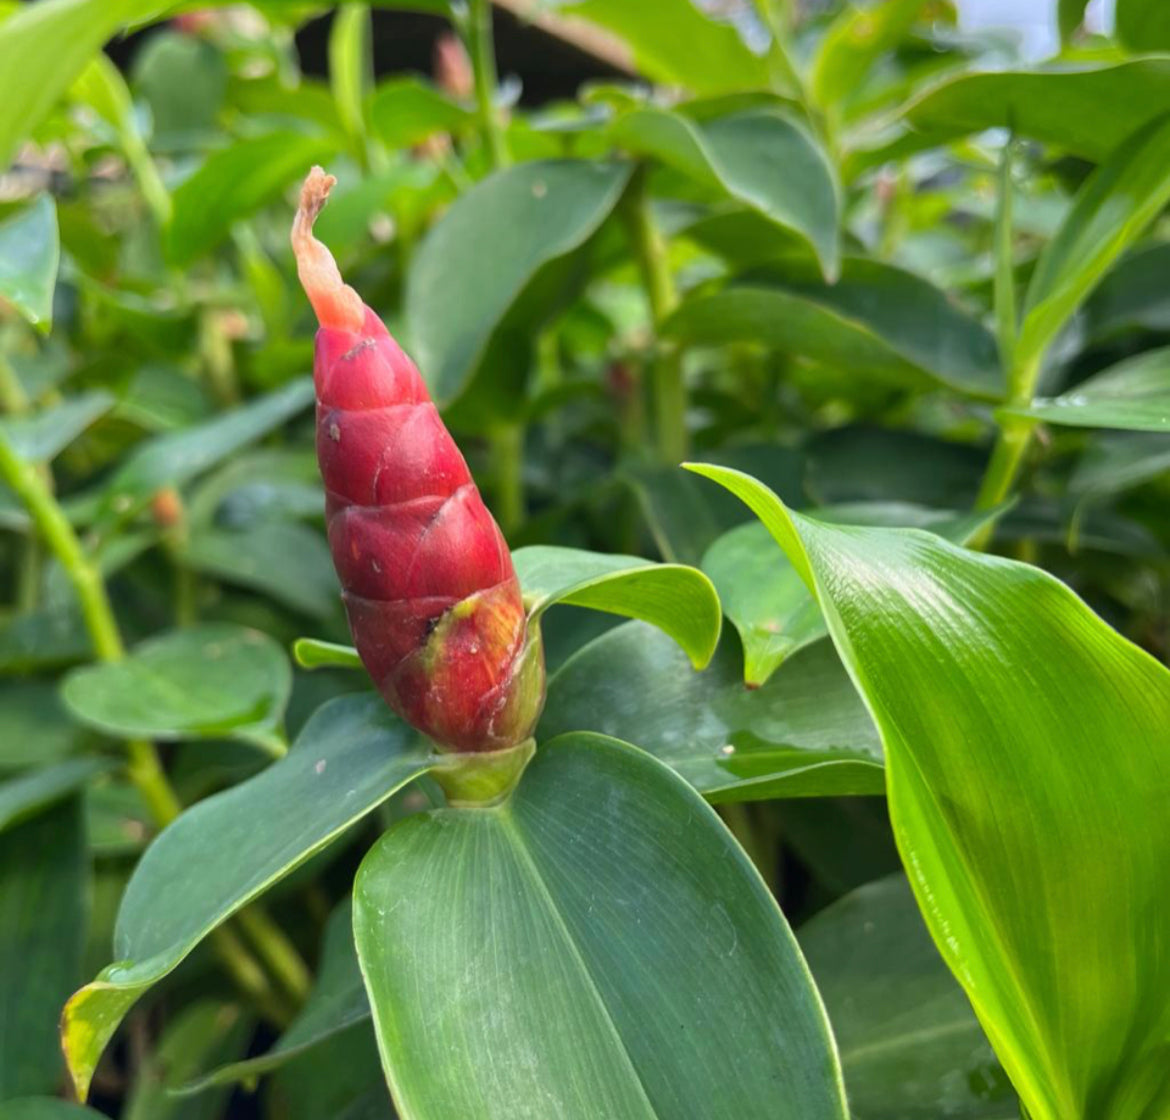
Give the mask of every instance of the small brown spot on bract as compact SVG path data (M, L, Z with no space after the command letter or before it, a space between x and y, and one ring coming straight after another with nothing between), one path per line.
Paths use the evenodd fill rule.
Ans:
M335 421L329 425L328 433L331 439L335 442L339 442L340 438L340 430L339 426Z
M545 197L547 193L547 184L542 180L537 180L532 187L533 196L538 199Z

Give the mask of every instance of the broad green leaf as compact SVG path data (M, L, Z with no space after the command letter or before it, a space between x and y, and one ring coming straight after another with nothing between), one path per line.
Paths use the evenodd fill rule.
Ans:
M94 54L140 4L142 0L39 0L0 23L0 138L0 166L7 166L19 141L28 136L47 115Z
M835 644L883 734L892 822L920 905L945 960L958 976L1032 1120L1056 1120L1089 1115L1107 1120L1160 1114L1170 1101L1166 988L1170 981L1170 928L1165 915L1165 851L1170 844L1170 672L1103 623L1064 584L1028 565L967 552L920 530L837 528L791 513L766 488L738 472L695 466L740 496L765 523L821 602Z
M60 252L56 207L50 195L42 193L30 204L0 224L0 307L8 303L31 323L47 333L51 325L53 296L56 284ZM7 25L0 25L0 74L2 69ZM5 104L5 111L0 116L0 138L5 127L3 120L13 112L10 104ZM0 76L0 89L5 79Z
M1158 432L1170 432L1170 347L1144 353L1122 362L1090 378L1058 397L1035 400L1030 408L1004 410L1017 415L1030 416L1048 423L1060 425Z
M498 409L522 387L527 365L520 353L532 344L529 336L565 284L563 271L613 210L631 172L626 164L562 160L524 163L493 174L462 195L432 229L414 257L407 281L406 311L418 364L438 400L445 405L466 396L478 380L488 379L484 406Z
M77 1094L84 1099L98 1058L127 1011L146 990L173 970L213 930L427 768L431 755L416 733L397 720L377 697L367 696L337 698L317 711L306 725L288 755L248 781L213 796L187 810L157 837L137 866L124 895L115 932L114 953L117 960L69 1000L62 1021L62 1041Z
M110 394L102 390L94 390L66 399L60 403L27 416L19 416L0 420L0 434L6 439L21 458L28 462L43 463L52 460L92 424L111 409L115 402Z
M1115 15L1115 26L1117 37L1126 47L1135 52L1170 52L1170 9L1160 0L1116 0Z
M459 133L474 124L474 114L448 98L432 85L414 76L406 76L391 79L378 85L373 95L370 112L372 130L388 148L396 150L408 148L437 133Z
M667 768L635 748L595 735L572 735L548 744L538 753L507 802L490 809L434 811L396 824L365 857L354 887L354 933L387 1077L401 1114L416 1118L656 1118L843 1118L846 1113L836 1054L817 995L787 925L751 863L702 800Z
M12 827L42 811L45 807L63 799L84 786L95 777L113 770L117 764L111 759L92 757L80 757L65 760L23 773L17 777L9 778L0 784L0 831Z
M884 793L881 749L873 725L829 643L821 643L796 653L762 688L744 688L741 655L733 637L725 637L709 668L696 673L676 645L661 634L638 623L628 623L595 639L569 658L550 678L546 706L538 729L541 742L568 732L591 731L635 742L671 767L709 800L719 801Z
M157 490L169 486L180 486L262 437L311 405L315 397L311 379L303 377L271 393L197 424L152 438L135 448L121 463L109 483L103 501L102 515L107 520L125 519L142 509Z
M1019 136L1048 142L1090 159L1101 160L1110 154L1120 141L1164 112L1170 93L1170 58L1147 58L1115 64L1062 64L1052 69L974 73L945 78L910 103L904 111L909 122L924 133L923 146L939 144L956 137L995 128L1009 129Z
M63 1064L54 1026L61 1007L80 974L86 916L87 865L80 799L75 797L0 835L0 958L7 962L0 972L0 1101L28 1094L55 1092L62 1079ZM0 1114L7 1118L10 1106L3 1102Z
M303 1008L274 1046L267 1053L215 1069L180 1086L183 1093L199 1093L213 1086L251 1080L275 1069L353 1026L370 1018L370 1009L354 947L350 899L346 899L331 914L325 930L316 982Z
M880 57L898 46L924 6L924 0L883 0L861 5L850 3L837 15L821 39L812 63L809 91L818 108L832 117L841 118L850 98L860 90L870 69Z
M185 1100L173 1094L173 1089L183 1083L202 1067L236 1058L246 1047L255 1023L238 1006L211 999L204 999L185 1007L169 1021L155 1047L146 1054L138 1066L122 1112L123 1120L219 1120L227 1103L228 1093L223 1090L207 1093L197 1101Z
M232 736L268 745L280 725L291 687L291 670L283 650L275 641L258 631L224 623L214 623L170 632L140 644L124 660L77 669L62 684L62 697L76 718L104 733L125 738L175 739Z
M1151 331L1170 331L1170 295L1162 281L1170 270L1170 243L1155 242L1130 252L1110 270L1086 302L1083 313L1087 333L1096 338L1140 328Z
M76 663L92 656L92 640L76 603L70 602L48 604L10 619L0 630L0 672L24 673Z
M323 1116L335 1120L384 1120L395 1115L383 1073L371 1021L366 1020L324 1040L316 1046L290 1059L268 1078L266 1097L270 1114L286 1120L320 1120ZM339 1069L344 1071L344 1077L336 1076Z
M622 39L632 51L639 72L654 82L682 87L703 96L770 87L767 59L751 51L731 25L710 20L692 0L638 0L637 4L622 0L569 0L558 5L560 11L598 25Z
M334 150L332 141L300 132L282 131L238 141L211 154L200 168L179 186L173 196L174 213L167 242L168 259L178 266L188 265L226 238L233 223L248 216L292 184L300 181L313 164L326 162Z
M1085 183L1055 238L1046 246L1037 263L1028 286L1015 359L1023 365L1038 361L1052 340L1115 260L1143 231L1170 200L1170 114L1154 120L1124 141Z
M10 770L56 762L76 751L84 734L69 717L59 698L55 682L33 678L0 682L0 771Z
M858 1120L1015 1120L1020 1116L1015 1096L962 991L934 947L905 876L899 874L865 885L829 907L799 929L798 938L823 999L840 1049L851 1113Z
M775 547L767 528L753 521L724 533L706 552L701 566L715 585L727 617L735 625L744 647L744 682L750 687L758 687L794 652L828 634L820 609L793 566L777 558ZM812 512L817 519L846 524L903 526L929 529L962 544L991 519L988 515L961 516L950 512L897 503L874 504L860 503L852 506L826 507Z
M325 539L320 532L295 522L272 521L256 524L239 531L205 528L193 535L182 553L183 562L193 569L229 582L266 593L294 610L316 618L328 618L337 612L340 602L340 590Z
M298 666L304 669L333 668L362 669L362 662L354 647L342 644L310 638L300 638L295 641L293 648L293 656Z
M369 90L372 84L371 19L368 4L348 3L337 7L330 30L328 46L330 84L342 124L351 137L360 144L364 142L366 131L365 107Z
M206 39L188 34L159 29L147 36L133 57L132 78L136 92L144 99L150 110L153 146L168 149L199 145L214 129L217 116L224 102L228 81L228 69L223 53Z
M664 109L644 108L621 116L610 131L616 143L639 154L649 155L678 170L710 190L751 207L781 227L798 233L813 249L827 278L834 278L838 268L838 188L828 159L803 128L777 112L761 108L700 123Z
M781 352L803 355L876 380L920 387L944 386L981 397L996 396L1002 389L995 343L990 333L927 281L891 266L860 258L846 258L840 280L831 286L815 281L746 278L712 294L700 293L685 301L664 326L664 333L685 345L723 345L734 342L753 342Z
M57 1098L47 1097L25 1097L4 1102L4 1120L105 1120L105 1115L81 1105L75 1104Z
M1170 471L1170 441L1163 433L1151 434L1116 433L1105 435L1092 442L1078 463L1069 484L1070 494L1083 497L1090 495L1098 497L1118 492L1139 485Z
M533 546L517 550L513 559L532 617L537 617L554 604L584 607L650 622L676 640L698 670L711 659L719 639L722 615L717 594L709 579L697 569L681 565L659 564L636 557L604 554L553 546Z

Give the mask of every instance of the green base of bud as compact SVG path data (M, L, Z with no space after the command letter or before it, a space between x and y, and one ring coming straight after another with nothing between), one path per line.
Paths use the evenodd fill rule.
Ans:
M498 804L507 797L515 787L536 749L535 739L530 738L512 747L489 752L443 753L429 773L442 788L452 808L487 808Z

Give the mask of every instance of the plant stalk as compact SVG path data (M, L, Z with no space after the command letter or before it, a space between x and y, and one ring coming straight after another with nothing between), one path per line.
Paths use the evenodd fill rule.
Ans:
M493 511L505 536L511 535L523 522L526 511L526 503L523 481L523 458L525 434L525 427L522 422L499 424L492 429L489 435L494 476L494 496Z
M475 96L482 135L492 168L497 169L507 166L510 161L500 120L495 103L497 76L490 0L468 0L468 8L460 30L473 67Z
M4 436L0 433L0 478L12 489L27 510L43 540L60 563L76 593L98 661L117 662L125 657L125 647L99 570L86 553L51 489L35 467L21 459ZM154 745L146 740L130 740L125 743L127 755L127 774L145 801L157 826L164 827L179 815L183 807L168 779ZM251 995L258 991L257 975L268 984L259 966L225 928L218 929L212 937L217 953L243 991ZM286 967L282 948L267 938L259 945L269 966L279 976ZM260 1004L275 1007L265 998Z
M623 210L632 250L641 274L656 333L678 304L678 296L670 266L666 241L654 222L645 185L645 169L640 167L634 174ZM688 438L686 424L687 397L680 354L674 349L665 350L660 347L653 366L651 379L654 403L657 450L660 461L673 467L688 456Z

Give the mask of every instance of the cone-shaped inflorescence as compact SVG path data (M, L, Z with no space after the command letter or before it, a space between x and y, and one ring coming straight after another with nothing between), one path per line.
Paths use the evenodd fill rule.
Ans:
M465 460L446 429L418 371L377 316L342 279L330 251L313 236L312 226L335 180L315 166L305 182L292 233L300 280L319 320L314 371L317 401L317 451L326 490L329 541L356 647L367 670L391 708L446 750L481 753L515 746L531 736L544 696L544 662L536 627L530 629L508 547L471 478Z

